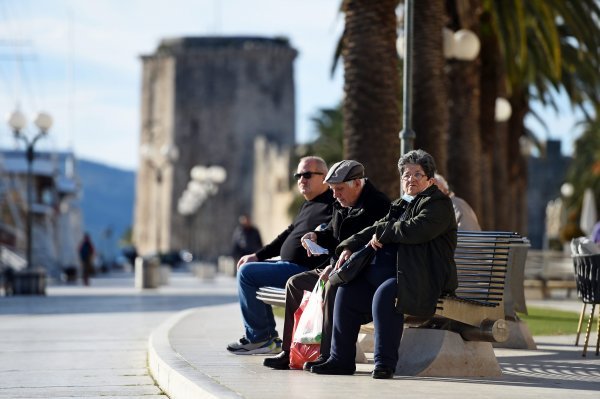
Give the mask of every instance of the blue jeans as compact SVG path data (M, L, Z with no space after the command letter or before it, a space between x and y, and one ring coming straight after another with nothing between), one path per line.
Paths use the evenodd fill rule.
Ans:
M251 342L255 342L264 341L270 338L279 336L276 330L276 324L271 306L264 303L256 298L257 292L260 287L267 286L285 288L286 282L290 277L310 269L290 262L282 261L272 262L263 261L259 262L250 262L243 265L239 270L237 276L237 283L241 310L245 328L245 336Z

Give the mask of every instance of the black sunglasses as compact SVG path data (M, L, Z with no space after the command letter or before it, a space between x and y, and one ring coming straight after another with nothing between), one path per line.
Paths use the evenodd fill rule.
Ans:
M298 180L301 178L309 179L314 175L322 175L325 173L318 172L314 172L308 171L306 172L300 173L296 173L292 176L297 180Z

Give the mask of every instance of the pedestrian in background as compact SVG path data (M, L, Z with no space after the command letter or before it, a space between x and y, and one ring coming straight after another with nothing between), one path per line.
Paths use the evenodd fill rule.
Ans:
M85 233L82 241L79 247L79 255L82 271L83 285L88 286L89 284L89 278L93 273L93 261L95 250L90 237L88 233Z
M252 224L250 216L246 214L241 214L238 219L239 223L235 229L232 238L232 255L236 264L242 256L254 253L260 249L263 245L259 230L254 226Z

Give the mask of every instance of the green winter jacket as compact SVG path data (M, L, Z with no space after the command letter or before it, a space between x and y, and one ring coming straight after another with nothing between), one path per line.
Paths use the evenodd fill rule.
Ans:
M366 245L374 234L382 244L397 243L397 294L395 306L399 313L421 316L430 316L434 314L438 298L443 295L452 295L457 287L457 275L454 254L457 243L457 226L451 200L434 185L432 185L417 195L410 203L402 199L398 199L393 202L388 214L371 226L341 242L335 253L340 254L345 248L353 252Z

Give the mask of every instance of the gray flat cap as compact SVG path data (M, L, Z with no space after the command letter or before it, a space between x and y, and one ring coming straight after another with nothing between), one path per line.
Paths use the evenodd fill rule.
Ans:
M356 179L364 178L364 166L360 163L356 161L352 160L344 160L334 164L330 169L325 179L325 183L336 184Z

